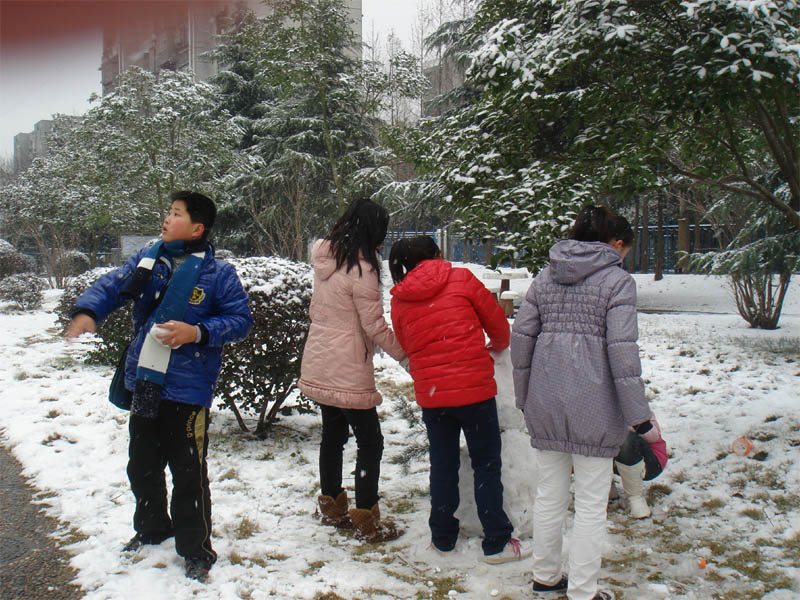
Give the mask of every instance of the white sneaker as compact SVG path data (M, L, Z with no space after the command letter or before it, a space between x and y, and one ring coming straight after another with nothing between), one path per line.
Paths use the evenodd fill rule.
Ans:
M532 548L526 548L522 546L519 540L515 538L511 538L502 551L495 554L483 556L483 561L489 564L501 564L509 562L518 561L532 556Z

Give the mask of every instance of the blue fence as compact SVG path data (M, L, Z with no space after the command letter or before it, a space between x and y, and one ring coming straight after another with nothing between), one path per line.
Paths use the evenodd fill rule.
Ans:
M448 247L445 254L450 261L486 264L486 250L483 243L470 243L462 238L451 235L447 237ZM711 225L701 224L696 235L695 225L689 224L689 252L705 252L718 249L719 245ZM664 251L663 249L664 272L674 272L678 263L678 225L663 225ZM393 243L399 239L425 235L431 236L443 248L441 229L432 231L389 231L382 249L382 256L387 259ZM652 272L655 266L658 237L658 229L656 225L649 225L648 229L647 252L647 262L648 272ZM631 252L634 261L633 270L637 272L641 271L642 226L636 229L635 245ZM492 246L492 254L496 253L496 248ZM510 266L506 262L500 266Z

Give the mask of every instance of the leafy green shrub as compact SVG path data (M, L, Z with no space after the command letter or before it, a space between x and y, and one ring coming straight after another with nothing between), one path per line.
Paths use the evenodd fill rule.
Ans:
M21 253L14 248L14 246L5 240L0 239L0 280L12 274L21 273L31 273L35 272L37 267L35 259L32 257Z
M112 313L101 325L98 329L97 334L99 341L95 348L88 353L87 362L91 364L100 364L115 366L120 356L130 341L133 333L132 326L131 304L127 303L123 308ZM70 312L79 296L104 274L114 269L107 267L100 267L85 272L71 279L66 285L60 301L56 308L56 312L60 324L65 327L70 322Z
M240 343L226 346L217 394L227 407L234 411L243 430L248 430L239 410L258 416L257 434L265 433L287 399L296 389L303 348L309 324L308 311L311 296L313 276L309 265L274 257L257 257L230 260L235 267L249 298L255 324L250 336ZM113 366L132 336L130 303L108 317L97 332L99 343L88 355L87 362ZM67 285L56 311L61 325L66 326L70 319L70 311L80 294L111 268L97 268L73 278ZM307 400L299 400L300 408L308 408Z
M250 336L240 343L226 346L225 356L217 392L227 406L234 411L241 427L247 429L237 407L259 416L256 432L263 435L275 419L284 402L295 390L299 378L302 353L309 324L308 311L311 297L313 276L309 265L275 257L256 257L231 260L250 299L250 306L255 324Z
M42 291L46 286L45 280L38 276L32 273L19 273L8 275L0 281L0 300L14 303L22 310L33 310L41 307L43 299Z
M90 263L89 257L83 252L76 250L66 250L56 259L53 265L54 271L64 277L71 277L76 276L87 271L89 267Z

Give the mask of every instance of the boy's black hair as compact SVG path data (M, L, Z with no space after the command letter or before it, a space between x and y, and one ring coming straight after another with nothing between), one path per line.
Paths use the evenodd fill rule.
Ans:
M346 264L346 273L356 265L361 276L362 270L359 261L359 254L366 260L380 277L380 263L378 259L377 248L383 243L388 230L389 214L385 208L364 197L354 198L345 212L334 225L328 237L336 263L337 270Z
M396 284L403 280L407 274L420 263L426 260L434 259L440 255L440 249L432 237L425 235L412 238L403 238L393 243L389 256L389 266L393 281Z
M613 240L622 240L624 248L633 244L634 236L632 228L626 219L604 206L585 205L577 216L568 238L579 241L594 242L598 241L607 243Z
M198 192L182 190L171 193L170 200L171 203L177 200L184 202L192 223L202 223L204 227L202 239L207 239L215 222L217 210L214 202L208 197Z

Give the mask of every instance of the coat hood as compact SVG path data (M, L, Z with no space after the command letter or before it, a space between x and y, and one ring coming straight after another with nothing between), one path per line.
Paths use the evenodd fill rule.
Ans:
M439 259L430 259L422 262L409 272L404 279L390 290L391 294L399 299L406 301L421 301L431 298L439 293L445 286L452 271L452 263Z
M585 242L573 240L562 240L552 246L549 253L551 278L557 283L564 285L571 285L581 281L600 270L613 265L622 266L622 257L618 251L608 244L601 242Z
M332 253L330 243L328 240L321 239L316 242L312 250L312 261L315 274L323 281L329 279L336 270L336 261Z

